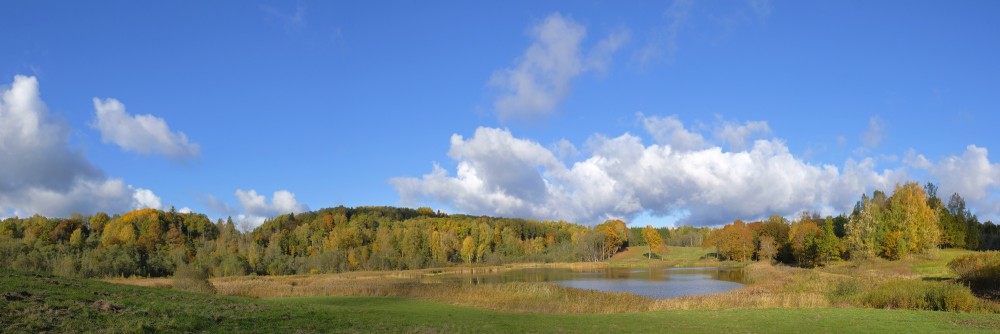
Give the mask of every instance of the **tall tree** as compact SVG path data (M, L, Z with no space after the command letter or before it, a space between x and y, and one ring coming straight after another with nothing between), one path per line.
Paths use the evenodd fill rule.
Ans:
M460 252L463 259L466 263L471 265L472 261L476 254L476 247L475 240L470 236L466 236L462 243L462 247Z

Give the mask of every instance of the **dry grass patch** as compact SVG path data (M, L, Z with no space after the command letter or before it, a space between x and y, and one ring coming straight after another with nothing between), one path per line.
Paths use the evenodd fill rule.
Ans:
M457 267L402 271L376 271L318 275L268 276L250 276L217 278L210 280L220 294L255 297L356 296L398 296L494 310L539 313L609 313L672 310L849 307L904 308L998 312L1000 306L981 299L968 300L961 287L945 282L919 282L920 275L912 274L909 264L876 259L862 262L843 262L819 269L807 269L762 263L747 264L742 270L749 283L743 287L724 293L657 300L625 293L609 293L577 289L546 283L461 284L454 280L464 274L500 273L509 270L543 267L583 270L608 267L607 263L526 264L488 267ZM151 286L164 283L164 279L146 280L116 280L115 282Z

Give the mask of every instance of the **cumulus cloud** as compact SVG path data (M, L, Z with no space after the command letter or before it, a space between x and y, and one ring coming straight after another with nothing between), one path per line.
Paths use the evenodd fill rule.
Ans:
M198 157L200 150L198 144L190 142L184 133L172 131L164 119L147 114L139 115L132 115L126 112L125 105L113 98L102 100L94 97L93 102L97 117L91 125L101 133L102 142L116 144L124 150L144 154L161 154L173 159L188 159Z
M131 187L119 179L109 178L80 152L69 145L70 128L60 119L49 114L46 105L41 99L37 79L29 76L15 76L13 83L4 91L0 100L0 159L3 163L0 173L0 211L12 212L16 215L29 215L37 213L49 216L67 216L72 213L90 213L98 211L120 212L155 204L159 206L159 199L150 190Z
M581 45L587 34L586 28L573 20L558 13L554 13L532 28L529 33L533 41L524 54L517 59L512 67L494 72L487 84L498 89L501 93L492 105L501 119L520 118L528 118L548 114L556 110L557 105L569 95L572 80L588 71L606 71L613 55L629 38L629 33L622 31L614 33L599 42L586 56Z
M150 190L146 189L138 188L133 192L134 206L136 209L149 208L158 209L162 209L161 199Z
M221 213L233 216L234 220L240 225L242 229L250 229L260 225L268 218L289 213L298 213L310 210L305 204L298 203L294 194L286 190L280 190L273 193L270 204L265 196L259 194L253 189L249 190L237 189L235 195L239 203L242 210L237 210L209 195L202 199L202 202L214 210Z
M550 147L557 155L560 159L564 159L573 158L577 156L581 153L572 142L564 138L550 145Z
M247 191L237 188L235 194L244 211L249 214L272 217L283 214L308 211L308 207L297 202L294 194L286 190L280 190L273 193L271 203L267 203L266 197L258 194L254 189Z
M675 150L685 151L703 148L706 144L702 135L695 132L689 131L685 128L682 122L675 116L662 117L656 116L645 116L639 113L638 117L642 120L643 126L658 144L671 146Z
M458 162L455 176L436 164L431 172L418 178L395 178L390 180L406 204L428 199L469 213L565 220L593 224L610 217L631 217L646 211L663 216L685 212L684 224L713 225L728 222L736 218L758 218L774 213L790 215L805 209L831 212L849 209L859 195L872 189L890 189L895 183L906 179L905 171L897 170L876 171L874 159L848 160L843 167L810 164L792 155L780 140L757 140L748 151L728 152L719 147L683 150L662 144L644 145L640 138L627 133L612 139L598 134L589 140L590 158L566 166L550 151L533 141L515 137L507 129L479 128L470 140L453 134L449 155Z
M730 122L724 122L715 132L717 138L728 145L731 150L739 151L744 150L749 139L756 135L765 135L771 132L768 123L763 121L748 121L741 125Z
M927 170L932 178L937 181L939 188L939 196L946 198L954 193L959 193L971 204L978 209L976 213L993 217L1000 216L1000 201L990 195L1000 189L1000 165L989 162L988 149L974 145L969 145L961 155L953 155L945 157L935 163L911 150L903 161L912 167Z

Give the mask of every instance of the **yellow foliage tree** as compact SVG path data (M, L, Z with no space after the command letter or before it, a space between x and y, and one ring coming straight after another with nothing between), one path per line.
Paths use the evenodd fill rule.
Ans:
M471 265L472 261L476 254L476 250L475 240L470 236L466 236L462 243L462 247L460 251L461 255L463 259L466 263Z
M656 230L651 225L647 225L642 231L642 235L645 240L649 246L648 259L651 259L652 253L658 253L661 257L667 253L668 249L665 244L662 238Z

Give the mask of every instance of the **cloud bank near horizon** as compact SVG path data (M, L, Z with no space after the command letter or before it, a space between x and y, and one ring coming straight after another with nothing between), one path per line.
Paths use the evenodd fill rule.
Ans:
M997 201L990 195L1000 187L1000 165L989 162L987 149L970 144L964 153L932 162L912 152L903 166L878 170L875 158L847 159L841 166L811 163L792 154L782 140L776 138L749 140L771 132L766 122L724 123L715 130L716 138L730 148L710 144L699 132L687 128L674 116L640 116L640 122L656 143L646 145L639 136L627 133L614 138L595 133L587 142L586 157L568 164L553 150L529 139L516 137L507 129L479 127L470 139L458 134L452 135L449 156L458 163L454 174L435 163L431 172L419 177L401 177L390 179L405 204L436 203L467 213L570 221L592 225L610 218L632 218L646 212L656 216L683 216L679 223L700 226L718 225L737 219L757 219L774 213L789 216L805 210L831 214L849 211L861 194L876 190L891 191L896 184L910 180L911 171L922 170L939 185L942 195L957 192L965 196L981 215L993 217L998 213Z

